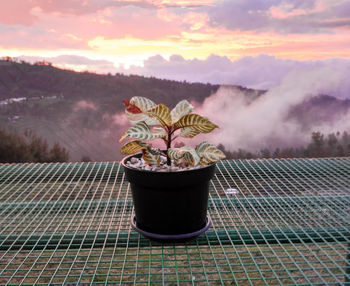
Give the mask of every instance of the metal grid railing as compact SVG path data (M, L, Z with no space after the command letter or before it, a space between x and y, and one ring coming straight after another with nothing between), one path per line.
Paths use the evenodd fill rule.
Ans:
M78 285L116 284L181 285L269 285L321 284L336 285L349 283L350 263L350 158L324 159L246 160L219 162L210 188L209 215L213 223L209 231L192 241L176 244L162 244L148 240L132 230L129 223L133 210L129 185L125 180L122 167L117 163L22 164L0 165L0 285L60 285L65 284Z

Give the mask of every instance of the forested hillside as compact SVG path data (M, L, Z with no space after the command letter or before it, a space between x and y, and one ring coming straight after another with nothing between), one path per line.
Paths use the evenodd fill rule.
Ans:
M20 160L44 161L41 157L37 159L29 154L30 138L25 134L34 134L38 139L46 161L53 161L53 152L59 149L64 156L60 160L81 161L112 161L121 159L118 140L128 123L123 113L124 107L122 100L129 99L133 96L145 96L158 103L163 103L171 107L181 100L186 99L200 107L205 100L218 91L220 85L181 82L131 75L114 74L102 75L86 72L77 72L59 69L46 62L31 64L24 62L17 62L8 58L0 61L0 128L7 139L2 141L2 153L6 152L12 139L20 146L28 146L23 148L25 155ZM324 95L312 97L300 104L291 107L285 120L295 122L309 138L308 142L304 140L303 145L293 141L289 147L270 145L269 149L246 150L244 146L231 149L226 146L220 146L226 150L228 158L289 157L350 156L350 151L348 133L343 133L346 129L338 130L336 125L333 132L322 133L312 128L316 126L322 126L330 122L335 122L350 112L350 100ZM246 101L245 108L249 108L250 104L263 100L264 91L250 89L239 86L227 86L228 92L227 97L239 95ZM231 128L230 121L225 128ZM5 160L9 161L8 157L4 156ZM246 122L242 122L243 129ZM249 116L245 119L249 122Z
M135 95L144 96L152 99L155 101L163 101L170 105L175 104L180 98L191 98L199 102L203 101L207 97L211 94L216 92L219 86L207 84L181 82L151 78L133 75L128 76L120 74L110 75L102 75L86 72L77 72L55 68L48 63L43 63L31 64L23 62L19 62L1 60L0 63L0 100L8 98L18 98L22 97L31 98L56 96L71 100L90 100L98 102L106 110L121 110L120 98L129 98Z
M343 132L337 132L328 134L324 134L320 132L313 132L310 136L309 142L304 146L299 146L280 148L279 147L270 149L264 148L254 152L242 149L234 151L229 151L225 149L225 146L221 145L217 146L222 150L223 150L227 158L232 159L246 159L269 158L311 158L334 157L341 157L350 156L350 134L345 131Z
M31 64L24 62L17 62L9 58L0 61L0 126L12 132L22 135L29 130L34 131L37 136L47 141L49 148L58 142L69 151L72 160L79 160L83 157L93 160L113 160L120 159L119 148L117 140L123 120L119 115L123 110L124 106L121 100L130 98L134 96L145 96L157 102L163 102L171 106L175 104L180 100L186 98L200 103L207 97L216 92L219 86L207 84L180 82L132 75L128 76L120 74L112 75L102 75L86 72L77 72L55 68L50 63L42 62Z
M0 129L0 163L12 163L35 162L43 163L46 162L64 162L69 161L69 154L66 149L62 147L57 143L56 143L50 148L45 140L37 136L29 130L22 135L5 131L7 130Z

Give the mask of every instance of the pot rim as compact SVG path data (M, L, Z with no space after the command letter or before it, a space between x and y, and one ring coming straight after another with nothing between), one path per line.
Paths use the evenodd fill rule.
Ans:
M144 170L136 168L133 168L129 166L127 166L126 162L130 157L130 159L136 155L142 155L142 153L134 153L136 154L129 155L122 158L121 163L123 167L133 171L138 171L146 173L156 174L160 174L179 173L186 173L201 170L212 167L214 165L216 165L216 162L212 163L208 165L202 166L200 168L184 170L174 171L163 171L161 172L149 170Z

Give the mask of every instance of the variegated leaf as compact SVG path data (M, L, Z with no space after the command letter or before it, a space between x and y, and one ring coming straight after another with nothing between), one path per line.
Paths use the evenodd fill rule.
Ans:
M135 114L131 113L126 110L125 109L125 113L129 121L134 125L138 123L143 121L144 122L148 125L150 126L154 125L158 125L159 124L157 120L154 118L149 117L147 114L143 113L139 113Z
M176 123L180 118L190 113L191 113L194 108L187 100L182 100L172 109L171 114L172 124Z
M122 154L126 154L129 155L134 154L143 149L147 149L148 147L149 146L145 143L141 141L137 140L126 143L123 147L122 145L121 152Z
M144 140L152 140L155 138L152 132L148 126L144 121L138 123L137 124L132 126L123 134L119 140L119 142L120 142L126 138L128 137L130 138L134 138Z
M146 111L146 114L152 118L153 118L157 119L160 124L164 127L169 126L171 126L171 117L169 108L163 104L159 104L149 110Z
M133 104L139 108L142 112L143 113L140 113L134 114L125 110L126 115L130 122L135 125L136 124L142 121L146 122L149 126L158 124L157 120L153 118L150 118L145 112L148 110L152 108L157 105L153 102L153 101L147 98L143 97L135 96L130 99L130 103Z
M209 164L223 159L225 158L225 154L214 145L206 141L205 141L200 144L195 149L197 153L200 157L200 164L203 165Z
M158 150L156 150L149 148L142 150L143 154L142 157L147 164L150 165L159 165L160 161L160 151Z
M197 154L194 148L188 147L183 147L179 148L169 148L168 151L168 157L169 155L170 159L175 160L183 159L190 165L194 166L198 164L200 160L200 158Z
M170 148L167 150L167 154L171 160L176 160L180 159L183 155L183 154L179 152L179 149L181 148Z
M198 131L202 133L208 133L212 131L213 129L218 128L218 126L214 124L207 119L197 114L188 114L179 119L174 125L175 129L182 128L190 127L194 130Z
M187 153L186 151L183 157L185 160L185 161L189 163L189 165L194 166L198 165L198 164L200 160L200 158L194 149L190 150L187 150Z
M190 127L184 127L186 128L182 128L181 131L178 136L184 137L187 138L192 138L197 135L201 133L201 132L195 129L193 129Z
M143 112L144 112L152 108L157 105L153 102L153 101L145 97L135 96L130 99L130 103L135 105Z
M166 139L168 135L166 131L161 127L154 127L152 130L152 132L155 138L161 138Z

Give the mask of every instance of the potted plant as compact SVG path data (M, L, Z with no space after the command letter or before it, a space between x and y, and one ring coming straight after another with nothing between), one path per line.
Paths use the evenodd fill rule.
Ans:
M191 138L201 133L208 133L219 127L207 119L192 112L194 108L187 100L182 100L171 110L163 104L156 104L151 100L144 97L132 97L130 101L124 100L126 116L133 125L121 136L120 141L128 138L132 139L121 148L121 153L127 155L122 161L126 177L130 183L135 212L135 217L131 219L132 226L140 233L151 238L165 240L171 240L186 239L198 236L209 228L211 222L207 217L207 210L209 190L209 183L214 174L216 161L223 159L225 155L214 145L206 141L202 142L194 148L186 146L173 149L172 144L178 137ZM166 145L164 150L155 148L148 142L155 139L161 139Z

